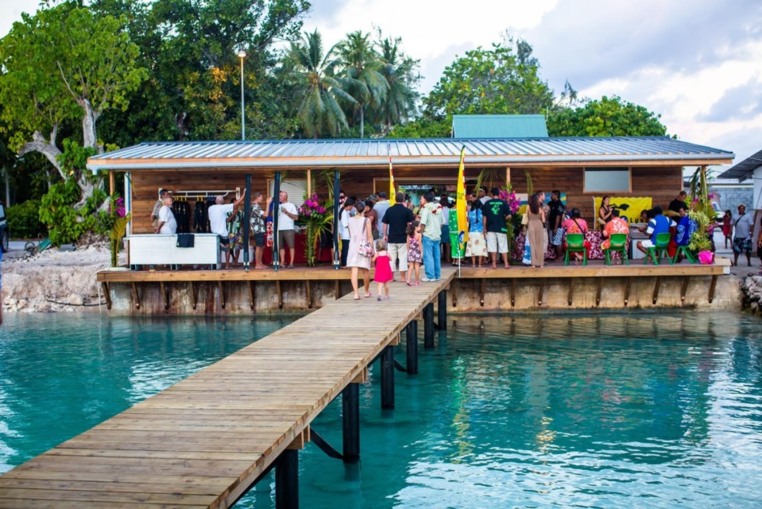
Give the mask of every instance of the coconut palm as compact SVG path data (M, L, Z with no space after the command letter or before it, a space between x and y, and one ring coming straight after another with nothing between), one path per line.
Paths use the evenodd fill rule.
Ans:
M388 131L393 125L411 118L416 112L416 102L419 95L412 87L421 79L416 70L418 62L403 55L399 47L400 39L382 38L378 44L380 51L380 57L383 65L380 70L388 85L386 99L381 106L380 111L381 119Z
M380 70L383 64L369 39L370 35L357 31L348 34L345 40L336 45L336 49L342 68L342 82L346 91L350 93L355 100L353 107L355 114L359 116L360 124L360 138L364 137L364 119L366 107L373 107L378 108L384 103L389 86Z
M335 136L348 127L347 118L339 103L339 99L352 104L356 103L355 99L343 89L341 83L332 75L337 63L334 56L334 46L324 54L321 35L316 31L304 35L301 41L291 43L289 55L294 63L294 70L304 90L300 100L297 115L301 127L308 136L315 138L323 136Z

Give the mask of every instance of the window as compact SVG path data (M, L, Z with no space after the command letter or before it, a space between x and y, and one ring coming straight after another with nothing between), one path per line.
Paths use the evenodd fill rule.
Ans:
M586 168L584 171L584 193L612 192L631 192L630 168L602 168L590 169Z

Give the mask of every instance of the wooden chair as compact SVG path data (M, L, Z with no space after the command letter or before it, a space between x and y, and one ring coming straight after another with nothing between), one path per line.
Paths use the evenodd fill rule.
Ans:
M672 258L668 254L667 250L671 235L669 232L664 232L657 234L656 239L655 246L647 248L647 257L652 257L653 264L658 264L661 257L666 258L670 264L674 263Z
M587 251L584 245L584 234L578 233L568 233L566 237L567 248L564 257L564 265L568 265L569 261L570 253L583 253L583 265L587 265Z
M621 233L615 233L611 235L609 248L604 251L606 265L611 265L611 252L614 251L619 252L622 260L622 263L628 265L628 255L627 234Z
M672 260L672 263L678 263L681 252L690 263L698 263L697 259L690 250L687 245L679 245L675 254Z

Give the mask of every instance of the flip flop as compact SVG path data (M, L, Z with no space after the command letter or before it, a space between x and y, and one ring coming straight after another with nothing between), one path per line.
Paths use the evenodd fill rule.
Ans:
M364 297L367 298L371 298L372 296L372 294L368 293L369 294L365 294Z
M359 296L355 296L354 295L353 300L360 300L360 297Z

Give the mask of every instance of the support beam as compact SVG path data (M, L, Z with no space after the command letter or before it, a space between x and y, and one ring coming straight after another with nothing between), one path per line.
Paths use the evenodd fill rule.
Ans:
M394 408L395 404L394 377L394 346L386 346L382 352L380 362L381 360L381 405L383 409L390 409Z
M659 291L660 290L661 280L660 276L656 276L655 279L655 283L652 298L652 302L654 305L657 303Z
M333 213L334 221L333 250L333 265L335 270L339 270L341 267L341 251L339 243L339 232L340 228L337 227L341 216L341 209L339 201L340 191L341 187L340 182L340 174L338 169L334 170L333 183ZM338 281L337 283L337 300L338 298Z
M424 327L424 348L434 348L434 316L433 303L430 303L425 306L423 311Z
M343 458L345 463L353 463L359 461L360 451L359 412L360 408L359 399L359 385L355 383L349 383L342 392L342 414L343 436Z
M711 304L713 301L717 283L718 277L717 275L713 275L712 278L710 285L708 296L708 302Z
M256 298L256 292L255 281L251 280L253 281L249 281L250 306L251 310L253 311L255 310Z
M544 280L540 279L542 280L538 280L538 292L537 303L538 307L542 307L543 302L544 290Z
M629 303L629 298L631 286L631 278L627 276L626 280L624 294L624 306L627 307Z
M418 324L417 320L413 320L406 325L406 362L408 374L418 374Z
M602 278L597 278L596 299L596 307L600 306L602 290Z
M163 281L160 281L160 293L163 299L164 303L164 308L166 312L169 309L170 305L170 300L168 288Z
M443 289L438 295L438 303L437 307L438 321L438 328L441 332L447 329L447 312L446 308L447 304L447 291Z
M112 306L112 302L110 294L110 291L108 283L102 281L101 285L104 296L106 301L107 309L111 310Z
M242 223L243 230L242 234L243 238L243 261L244 269L248 272L250 263L249 256L249 248L251 208L251 188L252 178L251 174L246 174L245 177L244 202L243 213L244 213L243 224Z
M574 280L574 278L569 278L568 289L567 300L568 306L572 306L573 302Z
M226 298L224 290L224 286L221 280L218 283L219 299L220 297L221 307L223 309L225 309L226 303Z
M281 171L276 171L275 173L273 195L273 240L272 267L276 272L279 270L281 261L279 258L279 254L278 223L279 214L278 212L281 181Z
M313 304L312 295L311 283L309 279L305 281L306 285L306 297L307 305L308 309L311 309Z
M510 297L511 307L515 307L515 278L512 278L510 282ZM482 305L483 307L483 303L482 301Z
M140 309L141 308L141 304L140 295L138 291L137 286L135 282L131 282L132 295L133 301L135 304L136 309Z
M194 282L190 280L190 290L192 302L192 306L193 310L196 310L197 306L198 288Z
M299 505L299 488L298 465L298 451L293 449L287 449L278 457L275 474L276 504L276 509L298 509Z
M682 282L681 289L680 297L681 301L681 305L685 305L685 299L687 292L688 285L690 280L688 277L684 277Z
M275 284L276 286L276 292L278 300L278 305L279 309L283 309L283 296L281 282L280 280L276 280Z
M338 280L335 280L335 291L334 289L335 296L335 300L339 300L341 298L340 291L340 280L336 279Z
M481 278L480 281L479 298L480 296L480 306L484 306L485 283L485 278Z

